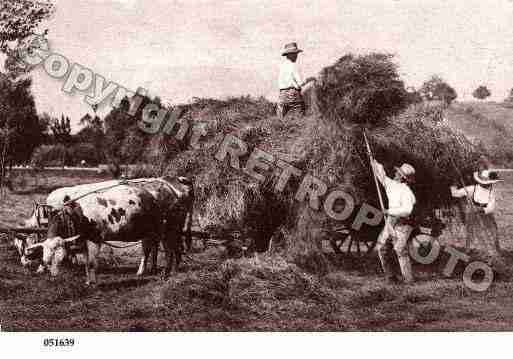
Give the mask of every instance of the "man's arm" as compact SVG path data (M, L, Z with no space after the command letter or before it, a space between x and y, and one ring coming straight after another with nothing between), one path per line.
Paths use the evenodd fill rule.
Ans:
M461 198L465 196L469 196L473 194L474 188L474 186L467 186L459 189L455 186L451 186L450 188L452 197L457 198Z
M303 78L300 73L297 67L297 66L294 67L293 76L294 82L296 83L297 87L301 89L303 87L309 83L316 80L315 77L311 77L305 78L307 79L303 81Z
M385 186L385 182L388 177L387 178L386 173L382 164L373 159L371 162L371 167L372 165L375 174L380 183L384 186Z
M316 78L314 77L308 77L301 85L301 87L303 87L310 83L311 82L315 82L316 80Z

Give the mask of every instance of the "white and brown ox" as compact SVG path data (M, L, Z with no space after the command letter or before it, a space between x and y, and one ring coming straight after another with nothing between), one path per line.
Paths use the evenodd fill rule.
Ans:
M80 185L69 187L62 187L51 192L48 196L45 203L41 203L34 201L30 217L20 224L26 228L35 228L39 229L48 227L48 221L51 214L55 209L62 208L67 199L78 197L96 190L113 186L121 182L118 180L111 180L109 181ZM20 255L21 264L25 267L41 261L40 260L42 255L40 248L36 251L31 251L29 255L25 255L25 249L41 241L38 236L34 234L26 237L16 236L13 243ZM40 272L45 269L40 265L37 271Z
M171 177L167 176L162 178L146 178L133 180L130 182L148 190L153 196L159 209L159 213L162 217L163 232L173 233L179 229L185 236L186 247L190 250L192 241L191 232L194 195L192 181L186 177ZM54 209L62 209L67 201L92 194L96 191L100 191L115 187L122 183L119 179L101 182L60 188L55 190L48 195L46 204L34 203L31 217L25 221L25 227L47 227L50 214ZM27 266L41 259L42 255L41 248L36 246L36 250L30 251L30 255L24 255L25 249L38 242L36 237L16 240L14 244L20 253L22 265ZM156 258L158 253L156 248L153 257L153 269L156 269ZM40 266L38 272L44 271L44 267ZM180 262L180 254L176 260Z
M43 242L27 248L27 252L42 249L43 255L43 264L50 269L51 275L57 275L61 264L69 251L73 249L82 253L86 259L86 266L87 284L96 282L97 259L101 245L108 241L132 242L142 240L143 254L137 274L142 275L145 271L148 258L152 249L158 248L158 243L162 242L165 251L167 262L164 274L166 277L172 269L176 269L179 263L181 254L182 229L187 213L178 216L171 212L185 193L176 186L164 179L158 179L162 184L152 195L147 189L131 185L118 185L103 191L89 194L69 203L50 218L47 239ZM164 202L164 198L172 199L165 192L175 192L175 201ZM176 218L180 219L182 224L168 222ZM187 183L181 185L187 188Z

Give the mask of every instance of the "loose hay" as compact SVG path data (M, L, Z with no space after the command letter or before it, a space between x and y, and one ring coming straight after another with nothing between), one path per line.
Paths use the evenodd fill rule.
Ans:
M171 279L161 290L156 300L159 306L168 310L175 310L179 307L184 312L208 308L225 311L225 318L239 318L242 322L255 324L264 319L269 323L285 316L292 320L298 316L321 320L326 319L327 313L332 313L332 317L328 318L327 322L334 322L340 328L344 328L341 318L351 319L351 313L340 305L335 293L321 283L317 277L306 274L296 266L279 257L266 257L260 261L256 262L252 259L227 260L216 271L191 273ZM273 323L275 329L280 328L280 321Z
M334 65L323 70L317 85L305 94L310 106L309 116L282 121L273 115L273 104L263 99L237 98L225 100L197 99L194 103L186 106L183 118L190 124L202 123L207 125L207 135L202 138L202 147L160 156L171 159L165 173L172 175L187 175L195 178L196 194L196 211L200 227L241 233L259 250L267 249L270 239L281 231L287 232L285 258L313 272L326 273L330 269L318 243L320 229L333 224L333 220L313 213L306 203L299 203L294 199L301 177L291 181L283 193L278 195L269 192L269 183L273 183L272 170L265 173L267 181L260 185L239 170L231 168L227 159L224 164L212 158L225 135L231 133L244 141L248 147L248 153L240 158L242 168L253 149L258 148L265 151L303 171L302 176L310 174L325 182L330 190L341 189L352 195L358 204L367 203L379 208L376 191L363 141L362 126L366 126L375 155L391 175L394 167L406 161L417 169L417 181L413 187L417 200L415 215L419 220L441 218L446 221L456 218L459 214L448 188L454 184L468 183L484 151L461 135L440 124L442 105L414 105L404 111L406 92L389 55L372 54L364 57L345 56ZM316 219L309 222L303 218L307 214ZM358 86L366 89L363 94Z

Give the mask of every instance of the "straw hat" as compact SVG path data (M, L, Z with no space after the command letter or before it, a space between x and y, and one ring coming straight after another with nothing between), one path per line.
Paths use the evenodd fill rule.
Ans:
M289 43L284 46L284 49L282 53L282 56L284 56L288 54L299 53L304 51L300 49L299 49L297 45L297 43L293 42L291 43Z
M493 172L488 170L485 170L481 171L477 171L473 173L473 176L476 181L477 182L481 184L492 184L495 183L504 181L500 179L499 178L496 172Z
M402 167L394 167L396 171L398 171L401 176L408 181L412 181L415 174L415 170L414 167L409 164L405 163L400 166Z

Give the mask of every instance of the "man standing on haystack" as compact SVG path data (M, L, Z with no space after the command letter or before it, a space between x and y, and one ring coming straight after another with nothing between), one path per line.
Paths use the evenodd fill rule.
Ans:
M493 254L497 254L500 250L498 228L494 215L496 204L496 197L494 184L503 181L498 178L497 173L489 170L475 171L473 175L476 184L464 187L459 189L455 186L450 187L451 193L453 197L458 198L467 197L471 208L467 208L467 212L465 218L465 224L467 235L466 247L468 248L475 237L483 238L480 235L484 233L484 243L486 247L490 248Z
M390 284L397 281L392 268L391 264L387 258L388 246L390 240L397 255L402 275L405 283L411 283L414 281L408 247L408 239L413 229L411 216L416 199L408 184L414 182L415 169L410 165L405 163L400 167L395 167L395 174L393 179L387 176L382 164L373 159L371 165L372 165L375 175L384 188L387 195L389 207L385 212L385 225L378 238L377 245L378 255L387 280Z
M280 70L278 82L280 91L279 96L279 100L277 109L277 113L280 118L283 118L289 111L304 115L305 111L305 103L302 97L301 92L302 88L312 81L316 81L314 77L309 77L304 82L296 64L298 54L303 51L299 49L294 41L293 43L286 44L282 53L285 58L280 67Z

